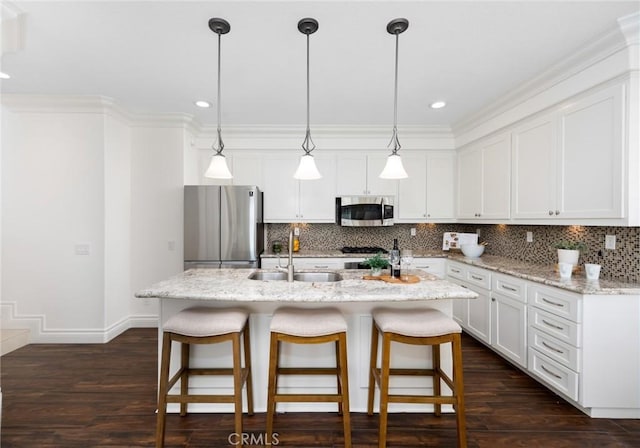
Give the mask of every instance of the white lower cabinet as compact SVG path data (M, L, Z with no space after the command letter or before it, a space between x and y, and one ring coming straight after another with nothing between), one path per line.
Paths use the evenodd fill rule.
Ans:
M307 257L294 257L293 263L296 270L303 269L327 269L331 270L344 269L344 263L351 260L344 258ZM264 257L261 260L261 267L264 269L275 269L278 265L278 258ZM280 257L280 264L284 267L288 262L288 257L286 253Z
M491 345L494 349L513 362L526 369L527 363L527 310L526 283L522 280L501 274L494 273L492 277L491 306Z
M434 275L440 278L444 278L446 274L445 265L447 260L443 258L425 258L419 257L415 258L411 269L418 269Z

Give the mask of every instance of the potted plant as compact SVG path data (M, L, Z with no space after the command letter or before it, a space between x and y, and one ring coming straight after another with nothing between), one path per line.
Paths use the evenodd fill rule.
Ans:
M558 256L558 263L569 263L577 267L580 253L587 250L586 244L582 242L578 242L562 240L554 244L554 246L557 250Z
M370 267L372 276L381 276L381 270L386 268L390 265L387 259L383 257L381 252L378 252L375 256L365 259L362 263Z

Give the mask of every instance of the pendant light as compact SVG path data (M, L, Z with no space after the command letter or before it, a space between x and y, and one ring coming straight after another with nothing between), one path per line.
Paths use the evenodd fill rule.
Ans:
M311 152L316 148L311 138L309 121L310 123L309 89L310 91L309 80L309 35L317 31L319 24L315 19L309 18L303 18L298 23L298 30L307 36L307 75L306 79L307 85L307 120L306 135L302 145L305 154L301 156L299 165L294 175L294 179L305 180L309 180L320 179L322 176L318 170Z
M208 168L205 173L205 177L217 179L230 179L233 177L228 168L225 157L222 153L224 145L221 135L221 90L220 86L221 82L220 76L221 46L221 34L227 34L230 30L230 25L226 20L219 18L211 18L208 23L210 29L218 35L218 64L217 95L217 117L218 121L217 130L217 137L212 146L215 153L212 157Z
M385 166L379 177L385 179L401 179L409 177L402 164L401 158L397 153L401 147L397 134L397 108L398 86L398 49L399 35L407 29L409 24L408 20L403 18L397 18L388 23L387 28L387 32L396 36L395 68L394 103L394 119L392 137L388 147L392 147L392 153L389 155Z

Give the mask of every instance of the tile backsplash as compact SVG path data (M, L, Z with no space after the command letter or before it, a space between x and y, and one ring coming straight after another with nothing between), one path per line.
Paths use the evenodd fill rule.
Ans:
M424 224L397 224L391 227L356 228L342 227L332 224L297 224L300 229L300 243L302 249L313 250L334 250L347 246L379 246L388 249L392 247L394 237L398 238L400 247L405 248L439 251L442 247L442 237L444 232L480 232L479 240L488 242L486 254L502 256L538 264L552 264L556 262L556 249L552 247L555 242L562 240L583 241L589 248L581 256L581 262L602 264L601 277L609 279L640 284L640 227L548 226L520 225ZM291 224L267 224L266 248L270 248L272 240L286 241ZM604 248L605 235L616 235L616 250L608 250ZM526 231L533 233L533 243L526 242ZM416 229L416 236L410 236L411 227Z

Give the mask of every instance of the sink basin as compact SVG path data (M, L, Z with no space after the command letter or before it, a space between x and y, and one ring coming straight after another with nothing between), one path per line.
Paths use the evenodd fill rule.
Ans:
M294 274L294 281L309 282L335 282L343 279L341 275L333 272L298 272ZM256 271L248 277L251 280L259 280L266 281L270 280L287 281L287 272L274 272Z
M260 280L264 281L271 280L282 280L287 281L287 272L270 272L258 271L251 274L248 278L252 280Z
M342 280L343 278L340 274L331 272L299 272L294 274L294 281L311 282L334 282Z

